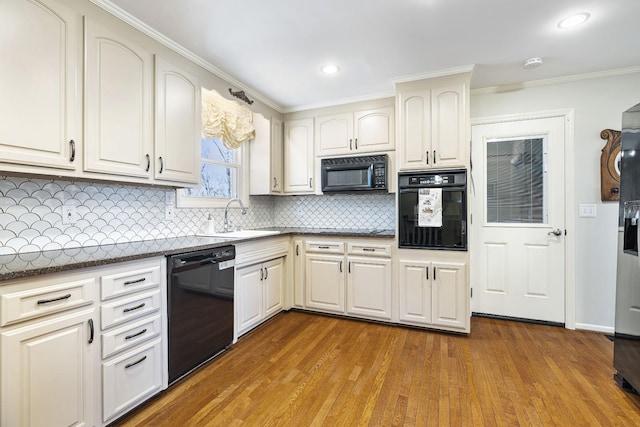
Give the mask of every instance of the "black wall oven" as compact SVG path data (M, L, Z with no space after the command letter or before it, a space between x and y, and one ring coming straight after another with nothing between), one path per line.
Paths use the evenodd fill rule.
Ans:
M464 169L451 170L406 172L398 173L398 212L399 248L412 248L467 251L467 175Z

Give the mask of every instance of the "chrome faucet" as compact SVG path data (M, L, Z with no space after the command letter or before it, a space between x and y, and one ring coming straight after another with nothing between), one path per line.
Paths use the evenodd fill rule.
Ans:
M230 224L228 218L228 209L230 204L235 201L240 205L242 215L245 215L247 211L246 207L243 205L242 201L238 198L231 198L227 203L225 207L224 213L223 232L227 232L231 231L230 228Z

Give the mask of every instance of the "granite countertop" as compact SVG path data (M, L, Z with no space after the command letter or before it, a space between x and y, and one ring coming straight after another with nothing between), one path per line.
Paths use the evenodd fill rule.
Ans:
M253 238L235 239L200 236L189 236L96 246L81 247L57 250L0 255L0 282L15 279L81 268L97 266L157 256L167 256L187 252L218 247L252 240L293 234L330 236L359 237L394 238L395 234L394 230L354 229L287 228L277 228L271 227L263 229L277 231L281 234Z

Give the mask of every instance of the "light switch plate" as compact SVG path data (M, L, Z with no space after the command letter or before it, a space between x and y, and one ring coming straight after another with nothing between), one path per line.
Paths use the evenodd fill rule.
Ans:
M579 217L596 217L597 215L596 205L594 204L580 204L579 207Z

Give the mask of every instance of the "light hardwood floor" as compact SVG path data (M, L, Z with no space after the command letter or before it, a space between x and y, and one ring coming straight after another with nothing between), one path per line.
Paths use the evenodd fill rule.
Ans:
M378 324L292 311L281 314L250 333L212 362L152 400L115 425L122 426L352 426L362 425L383 426L515 426L519 425L548 426L640 426L640 397L623 392L612 378L613 344L603 334L493 319L472 318L471 335L463 336Z

